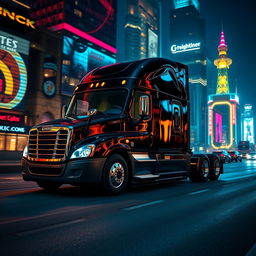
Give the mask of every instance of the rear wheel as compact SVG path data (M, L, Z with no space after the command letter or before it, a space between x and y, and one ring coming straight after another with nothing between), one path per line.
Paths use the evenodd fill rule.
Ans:
M103 182L103 187L104 191L108 194L119 194L125 191L126 188L128 183L128 169L127 164L123 157L117 154L113 154L106 162L103 171L103 178L102 176Z
M38 181L37 183L39 187L43 188L46 191L53 192L57 190L61 185L61 184L50 182L42 181Z
M220 176L221 168L221 164L218 158L214 156L213 155L210 159L209 157L210 163L210 171L209 176L210 180L218 180L219 176Z
M191 181L195 181L204 182L208 181L210 172L210 168L208 158L205 156L200 156L198 161L197 168L194 168L190 176Z

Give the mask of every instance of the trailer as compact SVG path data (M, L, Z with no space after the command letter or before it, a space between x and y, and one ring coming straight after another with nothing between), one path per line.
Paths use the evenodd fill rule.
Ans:
M217 180L223 171L223 165L218 156L214 154L193 154L190 148L190 111L188 69L185 65L162 58L151 58L136 61L115 64L95 69L87 74L75 89L69 105L61 119L55 120L35 126L30 130L28 144L23 153L22 162L22 176L25 181L35 181L41 187L47 190L53 190L64 184L85 185L103 188L107 194L118 194L126 190L129 184L182 179L189 178L193 181L200 181Z

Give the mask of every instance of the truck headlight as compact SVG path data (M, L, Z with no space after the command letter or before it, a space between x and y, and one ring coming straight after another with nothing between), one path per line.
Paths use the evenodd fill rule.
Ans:
M25 146L23 152L23 157L27 158L28 156L28 146Z
M93 144L87 144L89 145L85 145L79 148L73 152L70 158L70 159L81 158L86 158L93 155L95 150L95 145Z
M249 159L250 157L250 155L248 154L246 154L246 158Z

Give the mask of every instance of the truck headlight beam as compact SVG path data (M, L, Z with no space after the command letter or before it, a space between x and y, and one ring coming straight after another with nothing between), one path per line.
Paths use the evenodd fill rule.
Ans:
M73 152L70 158L71 159L81 158L85 158L93 156L95 149L95 145L93 144L87 144L89 145L85 145L79 148Z

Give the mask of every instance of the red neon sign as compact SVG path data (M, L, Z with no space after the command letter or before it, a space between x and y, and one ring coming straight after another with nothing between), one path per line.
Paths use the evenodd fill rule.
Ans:
M24 116L15 114L5 113L0 113L0 123L10 123L14 124L12 123L19 124L24 124Z
M115 54L116 54L117 51L116 48L113 47L109 45L82 31L66 23L63 23L50 27L51 30L56 31L63 30L63 29L71 32L99 46Z

